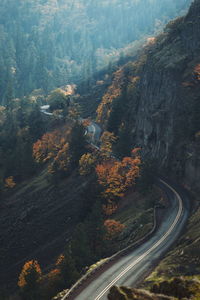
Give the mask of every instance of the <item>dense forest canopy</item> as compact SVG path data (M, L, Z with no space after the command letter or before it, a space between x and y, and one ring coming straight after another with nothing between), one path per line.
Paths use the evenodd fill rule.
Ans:
M45 93L56 87L69 83L81 81L86 79L96 72L105 67L114 59L118 59L122 48L132 42L138 40L146 34L152 34L170 19L178 15L191 4L191 0L114 0L110 1L88 0L6 0L1 0L0 19L0 102L6 104L7 94L12 92L13 97L20 97L29 93L35 89L42 88Z

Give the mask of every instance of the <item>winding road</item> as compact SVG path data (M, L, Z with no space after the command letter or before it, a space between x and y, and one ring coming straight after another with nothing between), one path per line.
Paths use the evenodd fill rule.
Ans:
M174 186L162 179L158 179L157 185L165 192L168 198L169 204L168 208L162 221L155 233L150 239L134 249L128 254L119 259L104 272L98 276L94 274L94 279L80 291L78 295L73 295L73 293L68 296L68 292L61 300L71 299L69 300L106 300L110 288L114 285L125 285L131 287L133 287L146 276L147 276L152 268L167 251L178 238L187 220L189 212L187 196L183 193L178 191ZM101 128L96 123L92 122L88 127L88 132L92 134L92 142L95 143L99 140L101 133ZM46 111L46 106L45 109L41 110L44 114ZM98 148L96 145L92 144L93 145Z
M95 144L99 141L101 134L102 130L101 130L100 126L98 126L95 122L91 122L91 123L87 128L88 133L92 135L92 146L98 149L100 148Z
M91 143L93 147L94 147L98 149L100 148L95 144L99 141L101 134L102 130L101 130L100 126L98 126L95 122L91 122L91 123L87 128L86 132L90 134L91 134L92 143ZM49 112L50 106L51 105L44 105L40 107L41 114L42 113L49 116L53 116L53 113ZM80 122L84 121L82 120L84 119L80 118ZM60 117L62 117L61 114Z
M118 260L118 261L103 273L96 278L95 276L94 280L79 293L79 295L74 296L71 294L68 298L67 293L61 300L69 299L82 300L103 300L107 299L109 289L114 285L119 285L134 286L146 276L155 264L164 254L177 239L187 220L188 214L187 198L179 194L175 187L163 180L159 179L158 186L167 194L170 204L163 220L156 232L149 240L140 246L139 246L127 255Z
M44 105L40 107L40 111L44 114L50 116L54 115L53 114L53 113L48 112L47 110L49 110L50 106L51 105Z

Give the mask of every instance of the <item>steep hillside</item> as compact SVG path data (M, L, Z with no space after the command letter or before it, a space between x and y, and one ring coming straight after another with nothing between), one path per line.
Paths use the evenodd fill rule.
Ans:
M196 197L198 201L193 210L193 213L189 220L188 224L184 232L177 245L168 253L155 270L146 281L146 284L150 285L154 282L158 282L162 280L169 279L173 276L179 276L180 274L185 276L198 275L199 277L200 271L200 256L199 252L200 242L199 234L200 222L200 218L199 197Z
M44 273L35 280L36 292L25 280L20 283L20 295L26 299L30 292L34 299L48 300L59 291L72 285L86 270L88 266L122 248L148 232L152 226L154 204L167 205L163 197L152 188L153 176L158 173L169 176L194 191L193 214L182 238L170 254L164 260L153 275L152 282L160 276L164 278L181 274L186 275L199 274L199 201L198 197L200 173L200 104L199 100L200 86L200 0L194 1L187 15L171 21L159 36L148 38L136 60L123 64L133 56L132 46L122 51L121 64L109 64L120 57L121 48L145 34L154 34L156 16L161 15L158 28L172 16L176 16L190 1L182 0L177 4L173 1L148 1L149 7L145 1L127 1L120 6L121 1L75 1L29 1L13 5L12 1L3 1L0 12L2 19L2 52L8 55L0 57L0 71L2 75L0 82L0 96L4 106L0 107L1 184L0 221L0 266L2 270L0 298L5 300L15 288L19 272L33 263L32 259L38 259ZM97 110L97 120L104 131L98 149L91 144L93 137L87 128L96 125L88 120L83 120L79 114L76 101L82 104L84 117ZM167 296L157 296L141 291L117 288L111 291L110 299L125 299L137 297L144 299L171 299ZM85 84L78 87L79 95L69 96L64 87L46 95L52 87L64 85L75 80ZM49 103L52 114L45 115L39 107ZM28 97L14 98L41 87ZM88 79L95 84L88 89ZM143 18L136 17L143 11ZM108 30L103 30L106 24ZM132 26L135 30L132 36ZM103 67L104 71L97 73ZM8 17L8 10L12 17Z
M0 12L0 73L1 77L0 84L0 103L6 103L9 88L12 84L14 96L19 97L29 93L35 89L41 88L46 92L56 87L70 83L85 80L87 89L89 77L101 69L107 67L109 63L117 60L125 53L121 48L141 38L147 34L152 34L155 30L159 30L170 18L178 15L191 4L191 0L175 0L151 1L147 0L137 1L125 1L120 0L106 1L94 1L78 0L74 1L68 0L32 0L22 1L2 0ZM124 51L131 55L132 45Z
M112 156L112 144L110 139L116 140L109 132L103 134L101 148L97 151L90 143L92 136L86 133L89 128L93 128L89 120L81 120L76 104L71 101L65 90L57 89L45 98L38 90L39 94L20 99L10 99L9 106L5 107L1 106L0 131L1 156L0 207L0 267L2 271L0 277L0 299L11 299L10 294L16 290L18 279L23 266L30 266L33 260L38 260L43 272L39 282L39 295L36 299L48 300L63 288L69 287L91 264L120 250L149 232L153 226L153 204L161 199L160 192L152 191L144 196L139 189L136 193L134 186L139 175L141 161L138 148L134 151L130 157L126 157L122 162L116 161ZM102 171L107 165L113 172L106 174L106 181L110 179L110 186L106 187ZM51 113L44 110L40 105L49 102ZM34 289L29 287L28 294L34 293Z
M127 64L116 71L109 87L105 92L97 111L97 120L107 129L119 136L115 151L119 156L130 151L133 145L142 148L143 159L152 166L156 167L158 172L178 181L190 191L191 205L191 216L184 232L177 244L166 256L146 282L148 286L163 280L182 275L191 277L200 274L199 264L200 260L199 253L199 213L200 146L199 142L200 130L200 43L199 39L200 31L200 1L196 0L192 4L188 14L169 23L162 34L157 37L150 39L148 44L142 50L138 60Z
M129 300L133 299L142 300L165 300L185 299L198 300L200 295L200 283L198 279L186 279L181 277L175 278L167 281L163 281L159 283L155 283L151 289L151 293L144 290L140 290L132 288L120 287L112 287L108 296L108 300Z
M160 171L166 170L171 177L184 179L188 185L198 188L199 177L200 171L198 154L199 150L200 110L199 94L200 90L199 78L200 58L199 50L200 44L199 40L200 26L200 2L197 0L192 5L187 15L169 23L162 34L155 38L150 39L148 45L144 48L140 57L136 62L130 63L120 69L116 72L112 83L103 97L97 111L98 115L97 120L106 128L119 136L118 145L119 152L123 153L123 151L130 149L134 145L142 148L144 158L160 167Z

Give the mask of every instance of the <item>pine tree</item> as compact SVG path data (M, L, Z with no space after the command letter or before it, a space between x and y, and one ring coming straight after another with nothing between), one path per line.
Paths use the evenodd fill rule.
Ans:
M8 78L7 86L5 96L5 100L4 100L6 108L8 109L6 110L12 110L13 108L13 98L14 98L13 94L13 90L12 79L10 78Z
M75 262L73 258L70 253L69 249L68 248L64 255L60 255L60 256L57 261L56 265L57 267L60 271L61 275L65 281L66 283L66 287L68 287L68 288L79 278L79 274L75 266Z
M81 223L76 227L76 228L75 232L74 232L71 244L71 250L73 254L73 257L74 259L78 270L81 270L83 267L88 266L93 262L93 255L90 248L88 237L87 229L85 225Z
M79 161L81 157L85 152L86 148L86 141L85 136L84 134L85 130L83 126L77 122L76 122L71 131L71 135L69 145L69 151L72 157L72 165L74 166L78 166Z

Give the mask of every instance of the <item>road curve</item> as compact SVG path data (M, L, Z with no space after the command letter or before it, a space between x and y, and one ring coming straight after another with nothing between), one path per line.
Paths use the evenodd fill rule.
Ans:
M98 149L99 149L97 145L95 144L99 141L101 134L102 131L99 125L94 122L91 122L91 124L87 126L87 130L86 132L91 134L92 136L92 145ZM49 112L48 110L50 109L50 105L44 105L40 107L41 114L42 113L49 116L53 116L53 113ZM80 118L79 121L82 122L83 120L84 119ZM58 116L62 117L61 115Z
M163 220L155 234L146 242L125 256L120 259L102 274L93 280L79 295L74 297L71 295L68 299L67 294L60 300L70 299L79 300L106 300L110 288L115 284L120 285L133 286L145 276L153 266L177 239L187 220L188 214L188 207L186 198L179 194L175 187L163 180L159 178L158 186L167 194L170 204ZM92 135L93 143L95 143L99 140L101 133L101 128L96 123L92 122L87 129ZM49 107L48 106L41 107L41 112L48 115L53 115L47 111ZM95 148L100 149L94 144L92 144Z
M69 299L82 300L103 300L107 299L109 289L114 285L120 285L133 286L143 278L153 266L177 239L182 229L186 222L188 215L188 209L186 204L187 200L186 198L179 194L175 187L165 181L160 179L158 184L163 191L167 194L170 204L162 222L153 236L146 242L125 256L120 259L102 274L93 280L79 295L74 297L72 295L68 298L66 294L61 300Z
M95 143L99 141L101 134L102 131L99 125L98 126L95 122L91 122L91 123L87 128L88 131L91 135L92 133L92 142Z

